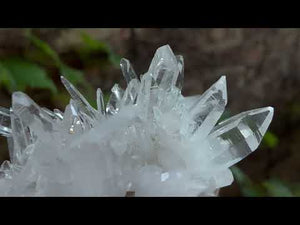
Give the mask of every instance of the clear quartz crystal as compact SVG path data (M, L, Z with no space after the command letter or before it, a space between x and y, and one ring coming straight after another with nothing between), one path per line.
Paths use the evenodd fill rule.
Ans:
M0 108L0 134L4 136L8 136L7 137L11 135L11 126L10 113L9 109L8 109L1 107Z
M200 96L198 100L190 107L190 112L192 116L193 122L194 127L192 131L197 138L205 138L211 130L215 125L223 113L225 109L227 103L227 99L226 80L225 76L222 76L219 80Z
M213 152L213 161L217 164L222 165L231 166L239 161L245 157L256 149L260 143L272 119L273 115L273 107L264 107L266 108L257 109L248 111L241 113L222 122L213 129L208 137L209 141L210 140ZM214 150L218 149L218 151Z
M61 121L63 119L63 115L65 114L58 109L54 109L53 111L56 117L60 119Z
M64 85L66 89L70 94L72 98L76 103L77 104L80 111L80 112L85 114L93 119L96 119L98 114L97 112L88 102L81 94L67 79L62 76L61 75L61 80Z
M158 85L162 88L167 90L176 84L178 76L179 76L179 71L178 62L169 45L165 45L157 49L148 71L148 72L155 80ZM183 62L182 60L182 64L183 66Z
M120 67L127 84L125 91L117 83L113 86L109 100L105 105L102 90L98 88L96 94L97 109L93 108L78 90L62 75L61 80L71 97L70 102L63 112L57 109L52 110L39 106L23 92L15 92L12 96L12 106L9 110L0 106L0 135L7 137L9 149L10 161L3 162L0 168L0 195L21 196L142 196L215 196L220 188L232 184L233 178L230 167L257 149L273 118L273 107L268 107L246 111L217 124L226 106L227 98L226 78L223 76L201 95L183 97L181 93L184 77L184 61L181 55L175 56L168 44L157 49L147 72L138 77L129 60L123 58L120 62Z
M177 59L179 72L178 77L176 82L176 86L181 90L183 86L184 78L184 61L183 56L179 55L177 55L176 58Z
M136 79L138 78L131 64L130 65L130 61L124 58L122 58L120 62L120 66L124 77L128 85L132 79Z
M111 91L112 93L107 104L106 108L106 112L110 115L116 114L118 112L120 104L120 100L122 99L124 92L119 86L118 84L115 84L112 89Z
M99 112L103 115L105 115L105 106L103 96L103 94L100 88L98 88L96 94L97 94L96 99L97 97L97 106L98 112Z

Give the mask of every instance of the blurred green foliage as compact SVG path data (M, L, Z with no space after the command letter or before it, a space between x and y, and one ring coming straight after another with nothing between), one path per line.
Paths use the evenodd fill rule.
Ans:
M238 167L234 166L231 169L232 172L236 181L239 186L242 195L246 197L293 197L300 196L300 184L294 183L289 183L281 180L277 178L271 178L261 182L254 182L241 170Z
M81 83L85 85L85 86L89 86L85 79L84 78L82 71L70 67L63 62L62 61L57 53L45 42L41 40L35 36L28 30L26 33L26 35L35 47L38 49L52 60L55 66L59 69L61 74L66 77L69 81L76 85L76 84Z
M54 82L58 78L54 76L64 75L71 83L82 87L85 96L92 106L96 107L95 95L95 91L91 84L86 80L83 71L65 64L59 55L50 45L33 34L31 29L26 29L24 34L34 48L24 52L21 58L19 55L14 57L0 59L0 85L11 93L15 91L26 91L26 87L50 90L52 95L50 99L56 102L60 102L63 104L68 104L69 96L65 90L61 90L57 88ZM77 50L78 55L84 62L94 62L100 66L110 65L119 67L121 57L113 52L111 47L105 42L94 39L84 32L80 32L80 36L82 40L82 45ZM59 74L53 75L52 68L55 68ZM106 102L108 98L108 94L104 93ZM101 55L101 59L94 56Z
M30 62L20 58L9 58L1 60L1 64L2 70L0 73L1 77L5 79L3 85L10 91L17 91L15 90L24 91L27 87L36 88L42 88L49 89L53 94L57 93L57 89L53 81L49 77L45 69L37 64L32 62Z
M92 54L97 53L103 53L105 54L107 58L109 63L110 63L114 66L119 67L121 58L119 55L115 54L111 47L107 44L98 40L94 39L90 36L87 34L83 32L81 32L81 38L84 44L79 50L79 52L83 60L86 61L87 58L89 62L90 60L88 56L94 55Z

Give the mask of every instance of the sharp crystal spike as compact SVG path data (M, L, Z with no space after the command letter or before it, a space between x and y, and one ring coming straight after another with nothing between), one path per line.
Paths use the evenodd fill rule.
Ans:
M223 113L225 108L227 101L226 78L227 77L223 76L205 92L199 98L190 108L190 113L193 120L193 125L192 123L193 128L192 133L199 138L205 138L211 130L215 125Z
M105 115L105 106L103 96L103 94L100 88L98 88L96 93L97 97L96 95L97 101L97 106L99 113L100 111L102 115Z
M67 79L62 76L61 75L61 80L64 85L66 89L69 93L78 106L81 112L84 113L89 116L93 119L97 118L97 112L88 102L81 94Z
M18 116L21 120L21 122L25 127L29 127L32 131L40 129L41 126L45 132L50 132L53 130L52 117L41 108L30 98L25 94L21 92L14 92L12 96L12 110L14 114Z
M177 61L176 57L168 44L157 49L148 71L148 72L154 79L159 86L164 89L167 90L173 86L175 86L179 73L178 61Z
M127 83L128 85L132 79L136 79L138 78L129 60L128 60L124 58L122 58L120 62L120 66L124 77Z
M273 115L273 111L274 111L272 107L267 107L248 111L241 113L222 122L213 129L210 134L208 138L211 144L212 152L213 156L213 160L220 165L226 164L228 167L236 163L245 157L256 149L260 143L267 129L271 122Z
M119 110L120 104L120 102L123 96L124 92L119 86L118 84L115 84L112 89L112 93L107 104L106 108L106 112L110 115L116 114Z

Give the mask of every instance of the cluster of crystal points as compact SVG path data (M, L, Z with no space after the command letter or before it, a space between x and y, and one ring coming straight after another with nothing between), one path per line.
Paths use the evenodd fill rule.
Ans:
M8 138L10 161L3 162L0 169L0 196L124 196L129 192L134 192L136 196L214 196L217 190L232 183L233 177L229 167L241 160L257 148L272 119L274 108L268 107L246 111L217 124L227 102L226 79L224 75L201 95L187 97L181 96L184 74L183 56L175 56L169 46L165 45L157 50L148 71L139 79L128 60L122 59L120 63L122 72L127 82L126 91L117 85L113 86L109 101L105 107L101 90L97 89L97 109L94 109L71 83L62 76L62 82L72 97L64 112L57 109L51 110L39 106L24 93L15 91L12 96L12 105L10 109L0 107L0 134Z

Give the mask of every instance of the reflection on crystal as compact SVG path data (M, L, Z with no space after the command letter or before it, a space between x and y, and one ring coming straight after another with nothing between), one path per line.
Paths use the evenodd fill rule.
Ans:
M138 93L140 83L137 79L133 79L129 82L128 86L125 91L123 96L122 101L123 105L134 104L135 104Z
M102 115L105 115L105 106L103 96L103 94L100 88L98 88L96 93L97 97L96 95L97 101L97 108L99 112L101 112Z
M40 108L53 119L57 118L56 117L56 115L54 114L55 113L50 110L44 107Z
M208 137L208 138L211 143L212 152L214 162L220 165L224 164L228 167L236 163L245 157L257 148L261 141L268 127L271 122L273 115L273 107L267 107L265 108L257 109L248 111L241 113L222 122L213 129Z
M171 49L169 45L165 45L157 49L148 71L148 72L154 79L159 86L163 89L167 90L173 86L175 86L179 73L179 69L177 60Z
M21 123L22 123L24 127L28 127L32 129L33 130L38 129L41 125L43 129L45 131L51 132L53 129L52 118L33 101L25 94L21 92L15 92L12 96L12 109L13 113L21 119Z
M58 119L63 120L63 112L62 112L58 109L54 109L53 111L55 115Z
M227 99L226 80L225 76L222 76L219 80L200 96L198 100L190 108L190 113L192 117L194 124L194 128L192 132L198 138L205 138L211 130L215 125L223 113L227 103Z
M183 56L179 55L176 56L176 57L178 64L179 74L176 82L176 86L181 90L183 86L184 78L184 61Z
M121 69L124 77L128 85L132 79L137 79L137 76L132 66L129 61L130 60L128 60L124 58L122 58L120 62Z
M12 178L11 175L12 166L10 162L7 160L6 160L1 164L0 171L0 179L3 178L7 179L11 179Z
M110 97L106 107L106 111L109 115L113 115L117 113L119 109L119 103L122 98L124 91L120 88L118 84L115 84L112 89L112 93Z
M18 158L22 151L23 150L30 144L31 140L31 135L30 131L28 127L24 127L20 119L15 113L11 113L12 128L13 140L13 148L10 148L9 154L10 156L11 161L14 163L18 162Z
M8 109L1 107L0 108L0 135L6 136L7 137L11 135L11 128L10 111Z
M102 91L98 87L96 95L97 109L93 108L77 89L66 78L60 77L71 97L70 102L63 112L57 109L51 110L39 106L25 94L20 92L13 93L11 110L0 107L0 135L7 136L10 160L3 162L0 168L0 195L22 196L124 196L134 192L134 196L216 196L219 188L232 184L233 177L229 167L241 160L258 147L273 117L273 108L269 107L243 112L216 125L225 108L227 101L226 79L224 75L201 95L185 97L181 94L184 76L184 66L183 57L179 55L175 56L169 45L165 45L157 49L148 71L138 77L128 59L121 59L120 66L128 87L124 90L117 84L113 85L108 103L105 105Z
M67 79L62 76L61 75L61 80L65 87L67 91L68 91L72 98L76 103L77 104L80 111L81 112L89 116L93 119L96 119L97 117L97 112L88 102L80 93Z

